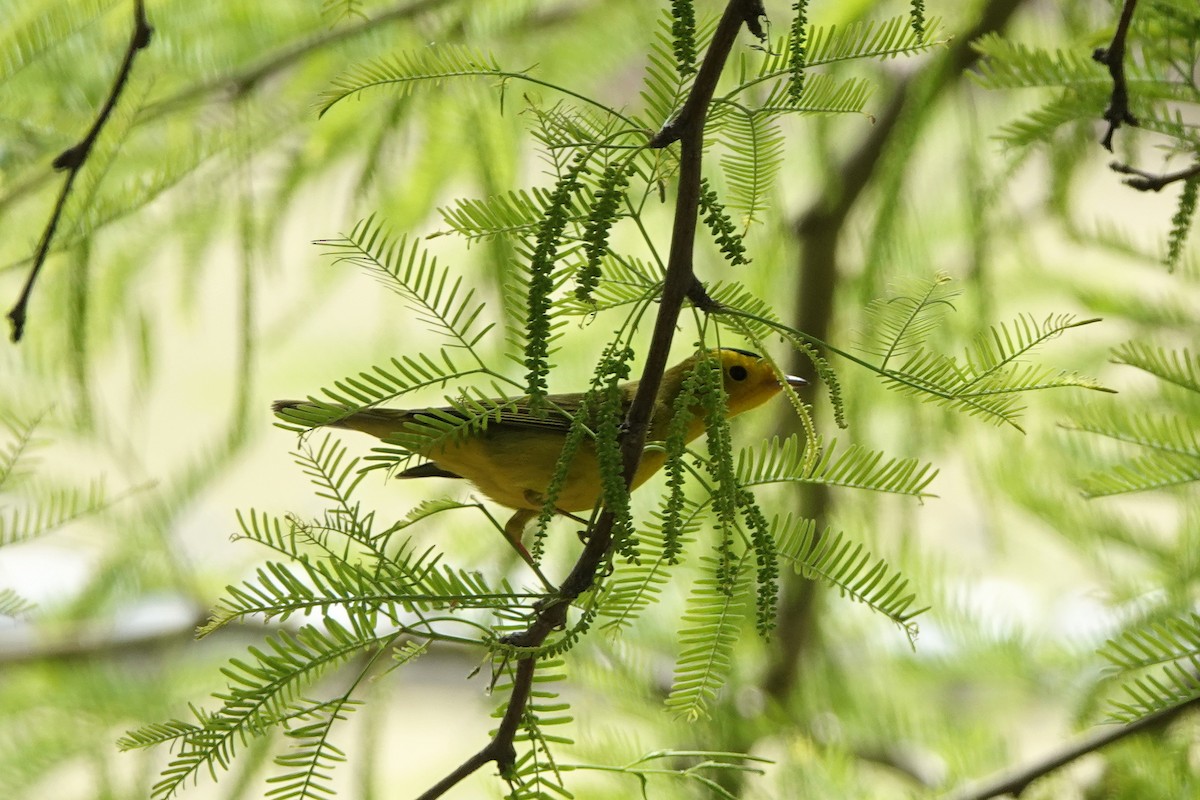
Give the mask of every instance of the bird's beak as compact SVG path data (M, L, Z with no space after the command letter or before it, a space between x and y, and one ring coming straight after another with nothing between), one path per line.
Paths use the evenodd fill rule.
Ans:
M784 378L784 382L793 389L797 389L810 383L801 377L790 375L786 375Z

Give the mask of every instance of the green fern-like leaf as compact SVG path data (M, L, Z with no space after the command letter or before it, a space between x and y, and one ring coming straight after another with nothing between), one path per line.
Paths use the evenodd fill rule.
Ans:
M36 486L28 488L24 501L0 508L0 548L37 538L79 519L98 513L111 505L101 482L95 482L88 488Z
M605 582L599 613L608 620L600 628L613 632L628 629L661 593L669 578L673 561L665 552L666 538L663 528L668 522L661 513L654 512L651 522L637 531L638 551L637 561L622 565L612 578ZM705 520L693 503L690 509L681 514L682 521L675 524L676 529L674 536L681 548L694 544Z
M885 560L876 558L860 544L847 539L842 532L818 534L815 521L788 515L782 519L777 515L772 521L773 538L777 544L780 560L791 564L798 574L818 579L834 587L843 595L887 617L903 630L911 643L915 642L918 630L914 619L929 609L925 607L914 608L916 598L906 578L889 566Z
M680 74L674 51L673 21L666 11L660 20L655 40L651 43L640 96L643 102L647 129L658 129L670 119L681 104L690 81L689 77Z
M784 156L784 138L778 127L768 119L756 116L737 107L726 115L722 115L721 124L716 127L716 120L710 121L720 137L725 150L720 159L722 173L729 186L728 197L729 207L740 214L742 231L759 221L769 204L769 197Z
M439 267L436 259L428 254L418 242L409 242L406 237L396 237L372 215L357 224L350 234L340 239L319 241L337 261L349 263L362 267L385 286L403 298L430 330L451 340L450 346L472 352L474 347L494 326L481 320L486 304L475 299L475 290L465 288L462 277L452 278L450 269Z
M909 15L900 15L883 20L863 20L843 26L810 26L806 35L805 70L833 63L865 59L885 59L921 53L940 43L935 38L940 32L940 19L932 18L927 20L923 36L913 29ZM756 83L786 75L791 69L792 49L789 34L774 41L760 65L755 79L738 87L737 93Z
M1122 673L1131 677L1123 685L1127 701L1112 701L1112 720L1120 722L1129 722L1200 697L1200 616L1193 613L1125 632L1120 637L1108 641L1099 653ZM1146 674L1151 670L1158 670L1152 674Z
M931 279L915 279L897 287L889 296L871 301L866 308L866 313L873 324L869 331L862 336L861 350L881 358L880 366L886 368L892 358L906 356L923 346L931 333L939 327L947 310L953 310L953 300L960 292L950 287L950 276L940 273Z
M565 680L565 662L558 658L547 658L539 661L533 690L519 731L514 739L514 744L526 745L526 749L519 754L510 774L511 788L508 796L514 800L545 800L552 797L565 798L573 797L563 785L562 771L553 756L553 747L574 744L570 738L560 733L550 733L548 729L572 723L573 717L569 715L570 705L549 687ZM497 685L497 691L506 696L511 696L512 683L507 674ZM494 712L496 718L504 715L506 703Z
M840 78L824 73L808 74L803 90L798 99L793 100L789 94L788 82L782 78L774 84L764 102L754 110L755 115L765 117L794 113L819 116L841 114L862 113L875 87L871 82L857 77Z
M20 617L25 615L34 608L33 604L10 588L0 588L0 617L7 617L11 618Z
M178 745L179 750L162 773L162 778L152 789L151 796L156 800L170 798L202 771L216 772L228 770L237 752L248 740L262 735L274 725L308 714L311 708L301 700L300 691L330 669L344 663L356 654L386 645L395 635L377 635L373 631L349 628L327 617L322 628L307 625L295 633L281 631L268 639L265 648L250 647L252 663L234 658L224 670L230 682L228 692L216 695L222 707L214 713L196 712L197 723L176 720L150 726L128 734L117 743L125 750L164 744Z
M1099 653L1117 669L1123 671L1131 671L1161 666L1179 661L1200 658L1200 615L1193 613L1182 617L1173 618L1129 631L1114 639L1109 640Z
M92 24L112 7L118 4L118 0L81 0L68 5L53 5L42 7L35 4L12 6L6 11L5 23L0 30L0 84L5 84L17 73L40 60L44 55L71 39L76 33Z
M0 416L0 421L7 430L8 438L0 449L0 489L4 489L6 484L15 482L27 472L21 468L23 462L28 460L34 443L34 434L43 419L43 414L27 418L15 418L4 414Z
M332 768L347 760L345 752L329 741L333 725L346 719L359 703L344 696L331 701L316 704L293 716L284 732L291 749L275 757L275 763L289 771L269 778L273 788L266 793L266 797L275 800L326 800L336 794L330 781Z
M1082 488L1085 496L1090 498L1157 490L1194 483L1200 480L1200 449L1189 453L1160 452L1136 458L1103 471L1094 473L1083 479Z
M661 292L661 281L657 280L657 267L637 259L607 257L601 260L600 276L595 287L586 300L571 292L556 305L557 312L565 315L590 317L604 311L635 305L644 305L657 299Z
M1136 367L1157 377L1193 393L1200 394L1200 356L1194 355L1187 349L1171 350L1144 342L1130 341L1116 348L1113 352L1115 362Z
M1107 404L1083 409L1075 414L1069 429L1095 434L1116 442L1140 448L1143 455L1130 461L1091 473L1082 480L1081 488L1087 498L1153 490L1185 484L1200 480L1200 432L1190 419L1180 416L1158 415Z
M381 534L373 535L374 512L364 513L348 494L361 478L356 459L343 464L344 447L327 440L319 449L308 448L297 459L331 507L320 522L305 522L252 510L238 513L241 535L286 556L290 563L269 562L259 568L254 579L228 588L201 634L206 634L233 621L252 616L284 620L294 614L337 609L357 620L359 627L375 627L378 615L401 627L401 613L440 607L504 609L524 601L526 595L512 592L508 586L492 587L480 576L447 568L432 547L418 554L408 542L384 550L390 538L403 529L442 511L480 506L440 501L423 504ZM347 542L356 543L357 550L347 547Z
M1019 88L1106 85L1111 89L1111 80L1103 66L1092 59L1087 51L1082 48L1049 51L1024 45L992 33L978 38L971 44L981 58L974 78L984 87L996 89L1014 89Z
M707 716L707 707L726 680L733 666L733 651L745 615L750 571L742 558L733 565L731 580L722 574L730 571L723 557L706 557L700 559L712 575L699 578L691 590L683 618L685 626L678 636L682 649L677 658L673 682L666 704L673 713L688 720L694 720Z
M936 469L915 459L885 458L884 453L853 446L839 452L836 439L826 448L806 448L801 445L799 437L794 435L782 441L776 438L762 444L757 448L743 448L738 455L737 480L741 486L753 486L784 482L811 483L906 495L920 498L932 496L926 490L937 474Z
M1110 392L1095 380L1075 373L1024 362L1025 358L1043 344L1069 330L1094 323L1097 319L1079 320L1070 315L1052 315L1039 323L1031 317L1023 315L1011 322L996 325L978 337L961 362L956 358L920 349L913 352L899 368L883 370L879 376L902 392L927 399L1022 430L1017 420L1024 409L1019 395L1032 391L1070 387Z
M542 187L529 190L516 190L482 200L472 199L457 200L452 205L440 208L439 213L451 229L469 240L485 240L498 237L525 239L534 235L551 200L551 191ZM588 212L581 195L571 195L566 213L569 222L578 224L586 220ZM442 232L434 236L446 234Z
M320 111L322 115L335 105L348 98L366 91L388 87L404 96L420 88L437 88L447 81L457 79L516 77L519 73L506 73L492 56L463 46L437 45L419 51L400 53L390 57L355 65L333 81L322 95Z
M1006 146L1012 148L1026 147L1034 144L1051 142L1063 126L1074 123L1095 120L1097 108L1103 108L1109 93L1103 86L1087 86L1060 93L1052 100L1014 121L1005 123L995 137Z
M483 507L479 502L466 503L446 498L438 498L421 502L403 517L386 530L377 535L375 540L377 547L381 550L385 548L389 539L396 534L412 526L432 517L449 511L467 509L482 511Z

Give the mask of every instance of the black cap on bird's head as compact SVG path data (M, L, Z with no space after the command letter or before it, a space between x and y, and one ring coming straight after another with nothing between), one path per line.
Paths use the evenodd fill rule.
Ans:
M720 350L736 353L751 359L762 360L763 356L757 353L750 351L737 348L723 347Z

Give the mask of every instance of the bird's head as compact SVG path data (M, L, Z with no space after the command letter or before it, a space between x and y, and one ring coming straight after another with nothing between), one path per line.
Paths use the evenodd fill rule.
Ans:
M720 348L709 353L721 368L724 388L727 395L729 416L733 416L760 405L783 389L780 378L767 360L753 352L730 348ZM808 382L796 376L785 375L782 380L794 389L804 385Z

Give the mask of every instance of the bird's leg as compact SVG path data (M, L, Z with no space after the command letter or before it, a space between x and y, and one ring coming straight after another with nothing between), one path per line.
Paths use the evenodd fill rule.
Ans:
M526 525L539 514L531 509L518 509L505 525L504 530L505 537L513 548L537 576L545 587L552 588L553 586L544 575L530 553L523 544L522 538Z
M524 531L529 522L538 516L538 512L530 509L518 509L505 525L504 530L505 537L524 561L536 570L537 567L531 555L523 544L522 539Z

